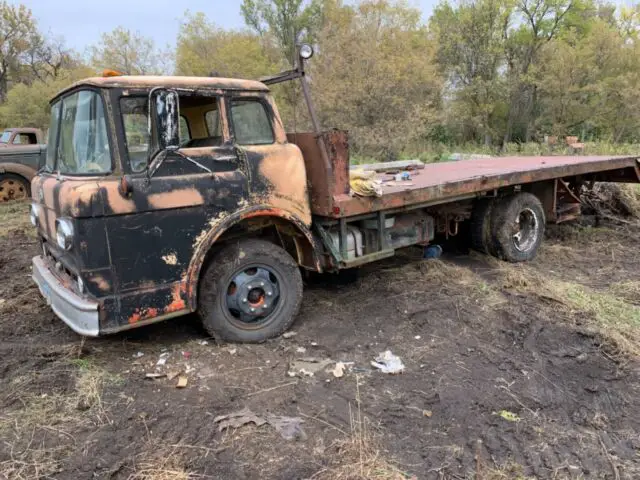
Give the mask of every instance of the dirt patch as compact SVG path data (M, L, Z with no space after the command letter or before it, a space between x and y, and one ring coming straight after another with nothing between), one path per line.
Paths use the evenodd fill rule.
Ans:
M640 475L639 364L629 349L622 351L608 332L620 329L598 319L635 318L640 262L636 257L638 226L608 224L595 228L577 224L551 228L539 258L525 266L510 266L479 255L447 255L440 261L422 261L419 250L407 250L397 257L365 268L356 282L346 285L308 284L302 310L293 329L296 335L257 345L219 345L207 338L193 316L109 337L82 341L51 313L30 280L30 258L39 251L17 208L7 219L0 241L0 302L0 476L8 478L110 479L267 478L380 479L421 478L636 478ZM219 430L213 418L247 408L261 416L274 415L300 418L305 437L288 442L269 424ZM307 357L345 362L344 376L334 377L332 363L311 376L289 376L291 362ZM401 357L406 369L401 375L382 374L370 362L386 349ZM559 284L576 290L560 295L549 287ZM180 376L189 378L186 388L176 388Z

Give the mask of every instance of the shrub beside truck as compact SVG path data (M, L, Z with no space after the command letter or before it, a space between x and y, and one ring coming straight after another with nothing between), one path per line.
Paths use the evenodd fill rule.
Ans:
M54 312L76 332L92 336L110 334L197 311L209 334L227 341L258 342L279 335L290 327L300 307L303 289L301 269L317 272L338 272L391 256L400 248L431 243L436 236L468 235L473 248L513 263L533 259L542 241L546 223L571 220L580 214L579 190L587 181L636 182L640 180L637 157L511 157L433 164L412 172L410 181L400 181L380 172L382 195L364 197L351 194L349 179L349 143L346 131L320 129L303 69L313 50L303 45L296 68L259 81L220 78L123 76L90 78L71 85L52 99L47 156L32 183L31 219L37 230L42 253L33 259L33 278ZM268 86L286 81L300 81L313 126L313 132L286 133Z
M35 175L39 165L44 156L46 147L43 133L40 129L32 128L9 128L0 133L0 203L14 200L27 199L30 195L30 182Z

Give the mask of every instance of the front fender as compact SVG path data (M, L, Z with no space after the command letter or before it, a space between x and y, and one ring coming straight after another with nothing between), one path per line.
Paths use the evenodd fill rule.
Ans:
M2 162L0 165L0 174L10 173L22 176L30 182L36 174L36 170L29 166L17 163L9 162Z
M275 217L290 222L299 232L303 234L312 246L314 251L314 262L320 272L321 266L317 253L320 249L320 246L314 237L308 225L292 213L270 206L259 205L241 210L228 215L222 215L209 221L209 228L201 233L196 240L196 245L187 272L187 292L190 306L194 311L197 307L197 289L199 277L207 254L216 241L230 228L246 219L260 217Z

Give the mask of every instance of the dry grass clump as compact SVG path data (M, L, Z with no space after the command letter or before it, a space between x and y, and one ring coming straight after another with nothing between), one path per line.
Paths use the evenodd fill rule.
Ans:
M187 456L186 452L199 452L203 458L227 449L227 447L216 449L198 445L190 445L181 443L168 445L160 440L153 440L149 439L144 446L143 450L133 458L133 465L125 467L132 472L127 476L127 480L184 480L207 479L216 479L220 477L192 472L188 463L193 461L193 457ZM216 461L210 458L209 462Z
M144 456L144 460L133 467L133 472L128 476L128 480L189 480L209 477L207 477L189 472L185 467L185 462L183 457L178 453L176 449L167 450L157 449L150 449L153 453L146 452L138 456Z
M71 450L75 442L73 436L66 431L63 425L75 421L76 412L69 408L69 398L62 395L44 395L23 398L24 407L17 411L0 415L0 431L4 439L4 448L3 459L0 463L0 478L12 479L17 480L39 478L47 478L60 471L60 462Z
M574 282L565 281L543 274L531 266L524 264L508 264L501 261L496 270L498 282L501 288L553 300L556 304L556 308L561 308L573 316L582 317L580 321L597 331L600 336L611 341L625 354L640 355L640 307L635 304L640 298L640 282L630 281L614 284L607 290L599 291Z
M640 218L640 186L633 184L623 184L604 182L597 182L592 187L584 190L581 195L581 199L586 206L591 208L595 213L600 214L606 217L613 216Z
M630 304L636 305L640 305L640 281L632 280L628 280L626 281L618 282L611 285L609 288L610 293L619 298Z
M118 377L111 374L103 368L93 365L92 363L82 359L78 359L73 362L79 367L79 374L76 381L76 393L75 398L72 402L75 409L89 412L89 416L96 424L101 425L109 423L109 419L101 397L105 386L121 381Z
M356 374L356 410L350 409L350 420L351 430L348 438L338 442L338 451L337 460L333 465L318 472L311 478L319 480L404 480L417 478L404 473L385 457L378 444L375 428L369 419L362 414L359 386L359 378Z
M52 448L48 448L34 441L36 437L35 431L27 448L20 449L16 448L11 448L9 452L9 457L7 460L0 462L0 478L14 480L27 480L45 478L50 478L61 471L60 464L58 460L67 452L69 447L65 446L60 446Z
M528 477L523 474L524 470L522 466L515 463L507 463L505 465L482 472L475 480L534 480L534 477Z
M67 394L54 393L28 394L19 396L21 407L8 409L0 413L0 431L4 440L0 465L0 478L16 479L48 478L60 471L61 462L76 448L76 441L68 429L86 425L103 425L109 421L102 397L105 386L117 380L117 378L86 360L64 358L58 362L57 368L64 370L77 367L75 378L75 388ZM33 372L33 377L24 376L11 387L23 389L30 382L36 382L37 372Z
M482 256L483 262L489 266L487 276L491 277L491 281L487 282L471 269L438 260L431 260L421 263L419 269L403 268L398 271L405 282L420 281L423 290L437 285L447 292L447 285L456 287L450 290L455 293L457 287L463 286L469 297L490 308L504 304L503 291L534 296L552 302L553 308L563 310L568 318L579 318L581 324L593 329L603 338L612 342L623 354L640 355L640 281L627 281L614 284L607 290L597 290L572 281L561 279L552 272L544 272L529 264L512 264L490 257Z
M618 297L607 292L599 292L577 284L568 282L555 282L555 289L571 309L587 313L587 320L592 319L590 323L597 329L601 336L610 340L624 353L634 355L640 355L640 307L628 303Z
M401 471L386 458L377 445L377 441L372 432L372 427L368 419L362 417L360 421L353 419L351 437L343 442L339 447L340 455L340 464L314 477L323 480L405 480L410 477Z
M438 259L429 259L420 263L415 275L420 275L420 281L439 284L454 283L462 286L473 287L481 280L476 273L469 268L464 267Z
M419 263L417 268L407 266L398 273L402 278L396 278L391 281L402 281L406 286L407 291L411 291L411 284L415 285L417 292L423 292L427 290L436 290L450 296L458 296L462 294L470 301L481 304L487 308L492 308L505 303L505 297L497 290L492 288L490 284L470 267L457 265L453 263L436 259L430 259Z
M501 288L509 290L513 290L525 293L533 293L547 295L552 292L546 290L547 280L537 271L523 264L510 264L493 259L498 264L496 270L496 279Z
M28 233L32 233L35 237L35 230L30 222L29 215L29 201L11 201L13 202L0 203L0 237L5 236L16 230L23 230Z

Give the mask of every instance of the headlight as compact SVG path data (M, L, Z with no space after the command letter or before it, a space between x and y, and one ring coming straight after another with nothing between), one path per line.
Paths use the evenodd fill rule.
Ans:
M40 205L35 203L32 203L30 209L30 220L33 226L36 227L38 226L40 210Z
M74 232L73 225L70 219L66 218L60 218L56 220L56 237L57 243L59 247L66 250L70 250L72 246L73 242L73 238Z
M313 47L310 45L305 43L300 46L300 48L299 53L302 58L306 60L310 59L312 57L314 53Z

